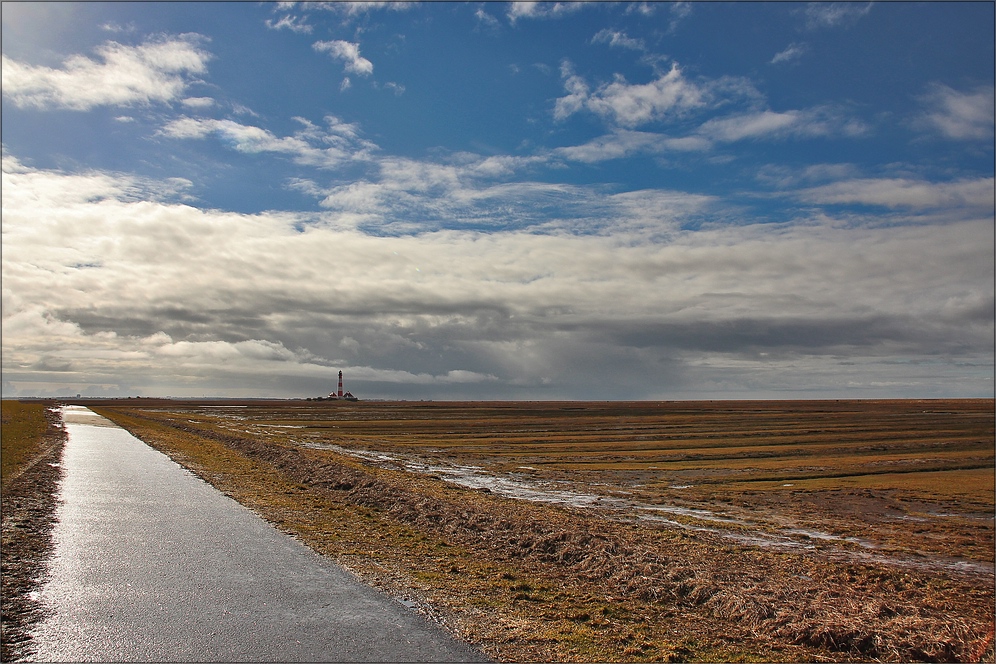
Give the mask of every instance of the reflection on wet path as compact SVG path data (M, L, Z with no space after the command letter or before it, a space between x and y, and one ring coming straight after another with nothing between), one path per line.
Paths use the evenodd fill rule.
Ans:
M38 661L458 661L479 660L481 656L390 598L358 582L352 575L298 543L124 430L82 407L70 406L63 411L68 437L63 458L64 470L49 580L38 595L51 614L32 632Z

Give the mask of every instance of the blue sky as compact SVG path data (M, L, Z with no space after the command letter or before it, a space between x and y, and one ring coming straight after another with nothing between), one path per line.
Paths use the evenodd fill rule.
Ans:
M3 395L313 396L330 392L341 368L351 391L368 398L619 399L992 396L994 359L993 156L994 6L990 3L4 3L3 14Z

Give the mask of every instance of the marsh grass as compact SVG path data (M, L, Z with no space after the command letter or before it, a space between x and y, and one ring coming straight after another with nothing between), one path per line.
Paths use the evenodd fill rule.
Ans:
M962 659L978 649L991 622L993 599L991 580L844 561L812 552L802 555L732 544L715 534L661 529L609 520L595 512L531 503L456 487L431 477L377 466L328 450L310 449L299 444L303 436L349 447L398 451L404 445L443 452L466 463L487 457L487 447L460 439L490 436L503 463L538 465L539 449L501 450L509 435L541 435L545 447L560 429L584 429L547 408L544 422L516 417L498 417L464 407L462 423L456 411L396 406L397 422L384 418L385 406L314 409L262 406L227 417L176 404L162 408L100 408L101 412L317 550L337 560L371 583L416 603L425 612L496 658L510 660L648 661L717 660L744 661ZM599 420L602 433L611 429L607 414ZM259 427L276 422L299 429ZM633 479L624 473L618 487ZM735 501L751 494L731 493Z
M17 401L3 400L0 404L2 419L0 426L0 473L2 483L6 484L10 478L16 476L35 458L43 451L45 435L50 425L46 415L46 406L41 403L25 403Z
M60 464L65 434L59 416L44 403L26 403L3 400L2 405L2 445L0 451L2 462L0 489L0 530L2 534L0 545L0 661L13 661L31 657L32 651L32 629L44 615L44 606L37 600L37 591L45 580L47 559L53 549L52 531L56 518L57 492L61 474Z

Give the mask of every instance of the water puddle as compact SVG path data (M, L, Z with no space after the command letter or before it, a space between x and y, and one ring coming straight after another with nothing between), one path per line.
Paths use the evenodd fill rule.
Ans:
M872 549L878 548L876 545L869 541L854 537L843 537L824 532L805 529L794 528L784 531L787 533L801 536L808 539L814 539L832 541L847 542L852 543L865 548Z
M631 499L559 488L555 482L527 479L530 473L517 473L513 476L495 474L480 466L454 464L368 450L344 448L338 445L308 441L296 441L301 446L332 451L378 465L434 477L469 489L486 490L503 497L582 508L600 509L620 520L648 522L667 527L716 535L743 545L801 551L820 550L832 557L854 559L895 566L928 569L944 569L955 572L993 574L994 566L976 562L927 559L872 553L877 547L873 542L855 537L847 537L805 528L784 528L771 532L763 531L759 525L708 510L666 505L642 503ZM675 485L672 489L690 488L692 485ZM685 519L681 521L661 515L662 513ZM531 466L519 466L520 470L533 471Z
M118 426L84 406L74 405L62 406L62 419L65 424L79 424L93 426L110 427L115 428Z

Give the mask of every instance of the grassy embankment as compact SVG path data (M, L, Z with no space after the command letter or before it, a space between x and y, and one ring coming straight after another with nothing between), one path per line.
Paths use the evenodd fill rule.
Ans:
M655 529L600 519L589 513L505 499L482 492L459 489L432 478L371 466L327 450L305 449L275 438L232 429L213 415L168 409L119 408L98 410L321 553L335 558L378 586L416 600L490 655L510 660L834 660L970 658L977 651L991 614L992 592L968 582L913 570L893 569L734 544L706 533Z
M2 425L0 435L0 527L2 532L0 581L0 661L15 661L32 657L31 629L41 619L43 609L36 596L45 574L45 562L53 547L51 534L55 518L58 483L62 473L59 464L66 433L60 425L58 414L50 411L45 403L26 403L4 400L2 404Z
M2 427L0 427L0 485L6 486L10 479L16 477L35 459L45 450L44 438L49 426L46 416L46 405L39 403L25 403L4 399L0 404L2 415Z

